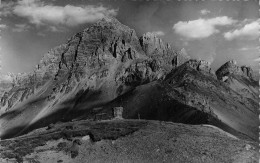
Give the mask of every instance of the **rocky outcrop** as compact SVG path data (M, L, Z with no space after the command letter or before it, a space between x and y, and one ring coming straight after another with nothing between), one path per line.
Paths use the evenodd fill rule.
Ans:
M233 90L245 97L249 98L251 102L252 101L257 102L258 100L258 92L259 86L257 80L253 74L253 72L251 68L247 66L241 66L241 67L237 65L236 61L228 61L228 62L221 66L216 72L217 77L224 82Z
M202 60L190 60L184 63L185 65L194 69L203 73L207 73L210 74L215 77L215 74L213 70L211 69L210 64L209 62Z
M234 74L232 75L237 75L241 76L254 80L253 77L253 71L250 67L246 66L241 66L241 67L237 65L237 62L233 60L227 62L223 65L216 71L216 76L217 74L218 79L222 79L223 77L228 76Z
M173 68L174 68L182 64L190 59L190 57L185 54L184 55L182 50L178 51L172 48L168 43L166 44L159 38L154 34L148 32L139 38L142 48L146 55L150 57L157 62L160 67L162 67L168 72Z
M9 74L7 75L0 74L0 97L2 97L5 91L9 91L11 89L12 85L12 80L13 80L11 76Z
M247 66L241 66L241 69L243 73L243 75L248 77L251 78L253 77L253 71L251 67Z

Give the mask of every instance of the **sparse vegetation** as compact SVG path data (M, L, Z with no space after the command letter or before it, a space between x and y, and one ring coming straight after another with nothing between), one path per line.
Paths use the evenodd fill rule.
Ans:
M114 121L108 121L106 122L89 122L81 124L75 128L73 131L70 126L69 130L66 125L57 127L53 125L53 128L56 130L60 129L62 131L55 132L53 133L46 129L46 132L39 135L29 136L30 137L25 136L14 140L6 140L0 141L1 151L1 155L0 153L1 158L15 158L19 163L22 162L22 158L27 155L34 152L34 148L45 145L47 141L57 140L61 138L71 141L75 138L74 137L89 135L93 142L99 141L105 139L115 140L120 137L131 134L147 123L143 121L135 122L127 121L118 123ZM57 146L56 150L61 151L68 147L67 146L66 142L60 142ZM75 151L71 151L71 157L76 157L78 153ZM74 141L75 144L79 145L81 144L80 140L76 139Z

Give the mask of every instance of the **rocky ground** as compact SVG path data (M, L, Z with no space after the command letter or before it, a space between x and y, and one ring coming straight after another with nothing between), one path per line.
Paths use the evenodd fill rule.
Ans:
M116 120L94 121L83 121L64 123L60 123L44 128L39 129L26 135L16 138L0 141L1 152L0 156L3 163L12 162L33 162L56 163L109 162L163 162L204 163L232 163L258 162L259 155L257 148L257 143L250 141L245 141L231 135L216 127L200 125L190 125L161 121L133 120Z

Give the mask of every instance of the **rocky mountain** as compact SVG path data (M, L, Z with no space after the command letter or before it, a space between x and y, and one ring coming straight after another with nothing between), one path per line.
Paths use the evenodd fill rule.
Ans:
M53 49L45 55L34 71L28 74L21 74L13 76L12 84L12 88L4 93L1 99L1 136L8 135L12 135L20 130L11 130L17 127L26 128L38 122L43 118L44 122L40 122L41 125L46 125L61 118L67 119L71 119L70 114L55 114L60 111L63 112L77 111L77 115L81 112L87 112L94 108L100 107L137 86L143 84L159 79L163 79L170 70L179 65L185 61L185 57L180 56L177 51L173 50L169 45L164 45L161 40L150 34L143 36L140 40L136 35L135 31L117 21L115 18L106 18L70 38L67 43ZM153 47L147 46L147 43L154 43ZM149 54L142 49L148 49ZM54 118L46 119L49 115Z
M1 79L0 92L1 101L0 118L0 135L2 139L10 138L25 134L35 129L59 122L95 119L98 115L102 115L106 120L113 117L112 107L123 106L123 117L127 119L142 119L167 121L190 124L206 124L213 125L241 139L253 141L258 139L258 104L257 100L258 84L252 76L252 70L247 66L240 67L236 65L234 61L227 62L215 72L210 68L210 64L205 61L192 60L185 53L176 50L150 32L138 38L134 30L122 24L116 19L108 17L101 20L70 38L66 43L53 49L44 56L33 72L27 74L9 75L7 80Z

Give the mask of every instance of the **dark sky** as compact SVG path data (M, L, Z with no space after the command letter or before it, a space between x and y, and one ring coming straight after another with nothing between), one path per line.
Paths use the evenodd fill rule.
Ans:
M212 62L212 68L216 69L227 61L232 59L237 60L239 65L251 65L256 71L259 60L259 45L258 41L260 26L258 6L258 0L242 0L238 1L230 0L210 0L206 1L196 0L190 1L186 0L166 1L151 1L137 0L133 1L119 0L116 1L72 0L2 0L0 11L0 32L1 36L0 43L1 65L3 73L12 72L14 73L31 71L40 60L44 54L48 52L51 48L66 42L68 38L92 24L106 15L114 16L120 21L131 28L134 28L139 36L147 32L152 32L158 35L164 42L168 42L178 49L184 48L191 57L198 59L203 59Z

